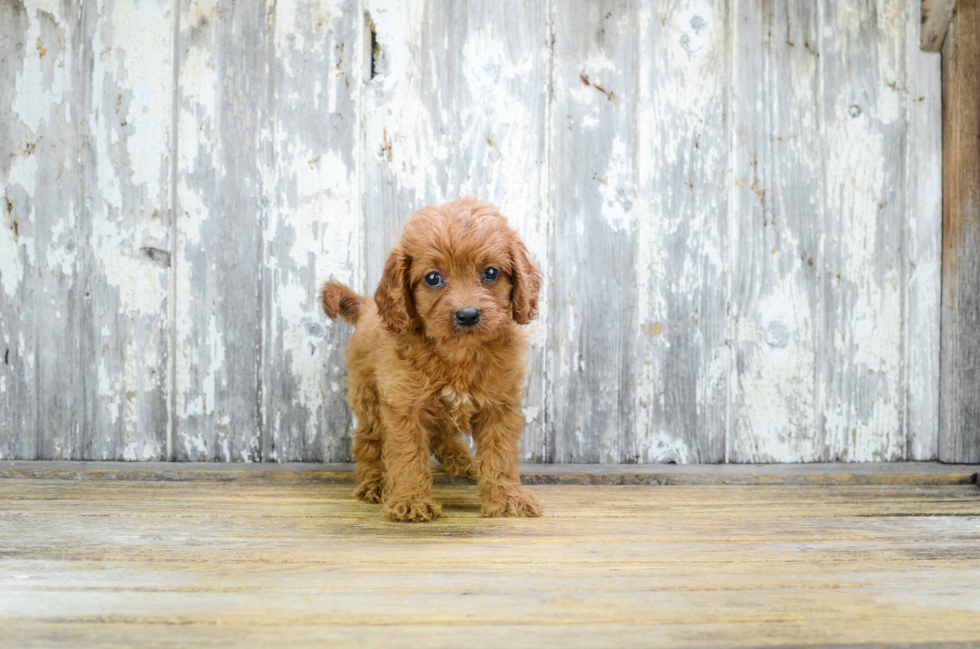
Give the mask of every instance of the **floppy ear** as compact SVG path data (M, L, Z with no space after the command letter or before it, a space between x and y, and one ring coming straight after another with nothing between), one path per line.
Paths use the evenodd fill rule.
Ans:
M382 278L376 290L374 298L381 318L385 326L391 333L400 335L408 332L412 326L414 317L414 310L411 303L411 293L408 274L412 259L403 254L400 246L396 245L389 254L384 269Z
M512 247L512 278L513 286L511 299L512 303L513 318L517 323L522 325L527 324L537 316L541 274L538 269L531 260L526 247L524 243L518 239Z

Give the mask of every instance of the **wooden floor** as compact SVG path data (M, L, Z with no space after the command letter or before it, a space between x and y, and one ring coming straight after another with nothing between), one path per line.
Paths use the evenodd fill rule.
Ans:
M783 485L633 486L531 485L547 512L543 519L481 519L475 486L437 485L445 517L431 524L392 524L381 519L377 507L354 502L349 485L292 480L212 480L154 481L0 478L0 647L103 646L294 646L552 647L723 646L980 644L980 489L974 484Z

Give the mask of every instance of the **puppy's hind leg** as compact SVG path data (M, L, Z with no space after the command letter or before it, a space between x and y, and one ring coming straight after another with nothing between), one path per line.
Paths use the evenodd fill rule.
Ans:
M384 466L382 458L382 434L379 421L375 421L368 425L360 424L355 431L352 446L352 451L356 464L356 477L357 485L354 492L355 497L367 503L377 504L382 502L384 491Z
M463 435L453 425L447 425L436 431L431 440L432 451L440 463L442 471L449 477L465 477L475 479L477 475L474 460Z
M377 396L373 389L366 388L350 398L352 408L358 418L358 425L353 435L352 451L356 464L356 475L357 485L354 492L355 497L365 502L375 504L382 502L384 493L384 465L382 455L383 426L378 409Z

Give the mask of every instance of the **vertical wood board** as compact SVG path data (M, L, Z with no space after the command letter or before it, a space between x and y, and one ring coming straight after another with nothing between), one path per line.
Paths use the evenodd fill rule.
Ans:
M689 0L681 2L657 2L641 4L636 144L640 193L634 265L626 272L636 273L635 293L623 296L635 305L629 344L621 352L633 360L630 369L635 392L627 407L635 411L634 456L621 456L608 461L711 463L724 461L729 422L728 403L730 364L728 303L731 268L729 229L731 166L730 156L731 6L724 0ZM616 435L610 427L604 434Z
M79 252L75 234L78 207L77 135L71 121L78 68L73 6L43 6L6 2L0 8L4 20L0 21L4 82L0 91L0 187L3 198L0 211L0 319L4 361L0 383L0 452L6 459L67 459L73 456L75 366L78 362L76 265Z
M905 406L904 327L905 271L904 248L905 214L904 173L906 122L905 49L907 3L902 0L879 0L869 3L854 3L847 0L825 0L821 10L821 39L818 46L823 86L821 114L825 161L824 180L823 250L819 267L823 305L820 346L820 408L823 418L823 461L893 461L905 457Z
M264 186L271 152L269 50L272 46L264 4L206 0L182 0L180 5L178 51L177 216L175 358L175 434L171 453L174 459L197 461L255 461L261 459L261 390L263 238L269 208Z
M351 328L345 323L332 323L324 317L318 294L321 283L330 276L357 287L362 280L359 126L359 102L364 66L363 54L364 20L357 1L288 0L276 2L267 17L272 45L269 50L269 140L262 143L267 152L263 191L267 214L263 235L261 304L262 322L262 459L269 461L346 461L349 457L350 416L345 403L343 349Z
M4 371L0 379L0 454L10 458L154 460L164 457L167 420L167 318L170 96L170 2L116 3L5 3L2 29L4 69L10 77L0 100L0 150L4 155L1 185L5 208L0 267L4 296L0 302Z
M637 2L590 2L570 0L556 3L554 18L554 104L551 112L553 195L555 215L553 253L550 271L549 373L551 393L549 417L555 432L552 461L616 462L627 456L635 460L635 424L633 415L634 369L633 338L636 314L636 228L637 210L636 130L638 35L636 28Z
M820 283L823 201L821 180L824 172L820 126L819 14L817 4L738 0L734 26L733 153L732 257L734 263L732 309L734 368L731 433L728 460L735 462L773 462L818 461L822 455L820 413L817 402L818 327L823 311Z
M959 0L943 49L943 184L942 327L939 460L949 462L980 462L980 257L977 253L980 249L980 4L974 0Z
M919 18L922 4L919 0L908 0L907 36L907 96L906 103L908 126L906 152L906 269L907 299L905 313L907 331L905 351L907 392L907 460L936 460L938 451L940 379L942 220L942 99L941 58L939 54L924 52L918 47L920 29L924 29Z
M76 459L157 460L166 457L169 389L168 334L168 287L170 263L170 145L172 81L171 0L110 0L79 4L80 41L77 48L84 68L77 79L78 106L73 117L78 133L79 188L83 198L76 217L76 229L82 249L76 265L79 331L79 378L75 392L78 444Z

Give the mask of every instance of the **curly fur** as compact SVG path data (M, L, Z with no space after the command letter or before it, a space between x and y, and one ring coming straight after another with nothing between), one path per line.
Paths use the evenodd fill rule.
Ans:
M434 453L446 473L478 478L484 516L539 516L542 510L534 497L520 488L518 449L524 421L520 406L528 340L521 326L536 317L540 275L521 240L494 206L471 199L459 199L438 207L426 207L413 214L390 253L373 301L332 280L324 285L321 296L325 312L333 319L340 317L356 325L346 351L348 401L358 420L352 448L357 465L356 498L381 505L384 516L394 521L430 521L440 516L440 506L432 499L430 457ZM456 326L452 313L466 305L482 310L479 324L467 330ZM446 279L446 285L433 290L422 281L426 274L438 270ZM498 268L500 277L492 284L481 280L485 268ZM462 435L470 431L478 451L473 459Z

